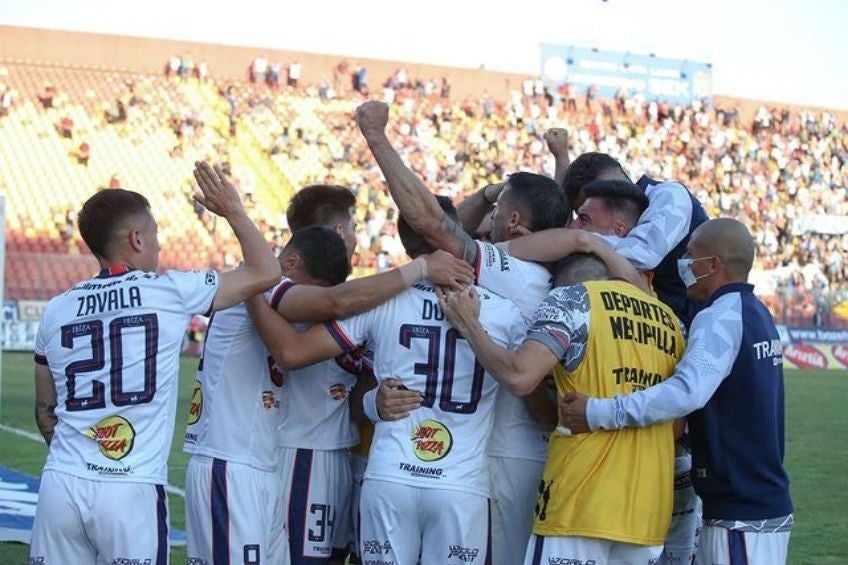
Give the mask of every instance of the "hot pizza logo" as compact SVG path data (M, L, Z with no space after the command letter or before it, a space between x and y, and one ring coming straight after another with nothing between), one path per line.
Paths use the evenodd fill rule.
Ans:
M203 406L202 386L199 381L195 381L192 394L187 421L189 425L195 424L201 417Z
M100 451L105 457L114 460L121 460L132 451L136 434L135 430L128 420L120 416L111 416L101 420L87 431L86 435L98 443Z
M452 446L452 436L448 428L440 422L428 419L422 422L414 430L411 439L413 451L418 459L428 462L437 461L443 458L449 453Z

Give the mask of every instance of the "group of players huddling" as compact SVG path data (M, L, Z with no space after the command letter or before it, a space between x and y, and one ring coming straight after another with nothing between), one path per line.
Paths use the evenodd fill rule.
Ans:
M91 196L79 213L80 232L104 270L50 301L38 331L35 354L36 420L49 445L32 536L30 564L168 563L167 458L175 421L179 351L187 321L194 313L211 316L189 409L183 449L191 455L186 478L188 564L342 564L391 565L673 563L785 563L793 513L783 461L783 380L780 343L771 317L746 281L755 256L748 228L734 219L709 219L683 184L643 177L634 184L617 161L604 153L586 153L569 162L567 134L556 128L544 136L557 164L554 177L520 171L467 197L456 209L448 197L434 197L397 154L386 134L389 107L369 101L357 109L356 120L399 208L399 235L412 262L388 272L348 281L355 245L354 194L341 186L314 185L297 192L286 213L293 236L277 258L247 216L235 190L219 169L197 163L198 201L228 221L241 245L244 262L231 272L158 272L157 225L143 195L118 188Z

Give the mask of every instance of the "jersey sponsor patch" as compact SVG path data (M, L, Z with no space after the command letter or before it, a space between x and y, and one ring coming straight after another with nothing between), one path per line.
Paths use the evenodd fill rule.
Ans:
M429 419L424 421L414 429L411 439L413 451L417 458L423 461L431 462L440 460L447 456L451 449L453 441L451 432L445 425L436 420Z
M86 435L97 442L101 453L106 457L113 460L121 460L131 452L133 447L136 433L130 422L121 416L110 416L101 420L88 430Z
M196 380L193 387L192 395L189 406L189 410L187 419L187 423L189 426L198 422L202 414L203 405L202 384Z

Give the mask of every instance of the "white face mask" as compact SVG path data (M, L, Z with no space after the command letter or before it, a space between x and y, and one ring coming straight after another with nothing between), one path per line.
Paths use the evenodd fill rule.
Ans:
M697 261L712 259L715 256L707 256L709 257L695 258L697 259L689 258L678 259L677 264L679 276L687 289L701 279L709 276L713 273L709 273L699 276L701 277L695 275L692 269L692 264Z

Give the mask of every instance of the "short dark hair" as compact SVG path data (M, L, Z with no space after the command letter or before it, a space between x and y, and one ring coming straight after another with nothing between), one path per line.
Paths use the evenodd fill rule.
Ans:
M530 230L534 232L554 228L563 228L571 218L571 207L562 190L553 179L543 175L527 172L517 172L508 176L507 183L509 189L505 196L515 202L525 216Z
M307 227L294 231L291 238L283 250L282 257L295 252L300 256L309 275L314 278L335 285L342 283L347 279L351 269L344 241L336 231L328 227L316 225Z
M555 286L568 286L594 280L606 280L611 276L608 267L599 256L593 253L573 253L555 263L551 270L554 277L554 282Z
M413 258L426 254L432 253L436 250L426 241L424 237L412 229L401 213L397 221L398 233L400 238L408 255ZM435 196L441 208L450 218L459 223L457 211L450 198L445 196Z
M563 183L563 188L572 206L576 202L582 189L589 183L595 180L601 173L612 170L622 173L625 177L629 178L620 163L608 154L597 152L588 152L580 155L569 165Z
M286 215L289 227L293 231L312 225L330 225L340 216L349 214L351 209L356 203L356 198L350 189L335 185L310 185L297 192L290 201L286 211Z
M635 225L649 205L649 200L644 191L638 186L628 181L612 180L595 180L582 187L586 198L597 198L601 200L608 211L616 215L623 215Z
M143 214L151 215L149 201L142 195L136 192L119 188L102 190L89 198L83 205L77 217L77 221L82 238L95 256L106 259L110 258L117 233L122 229L129 218Z

